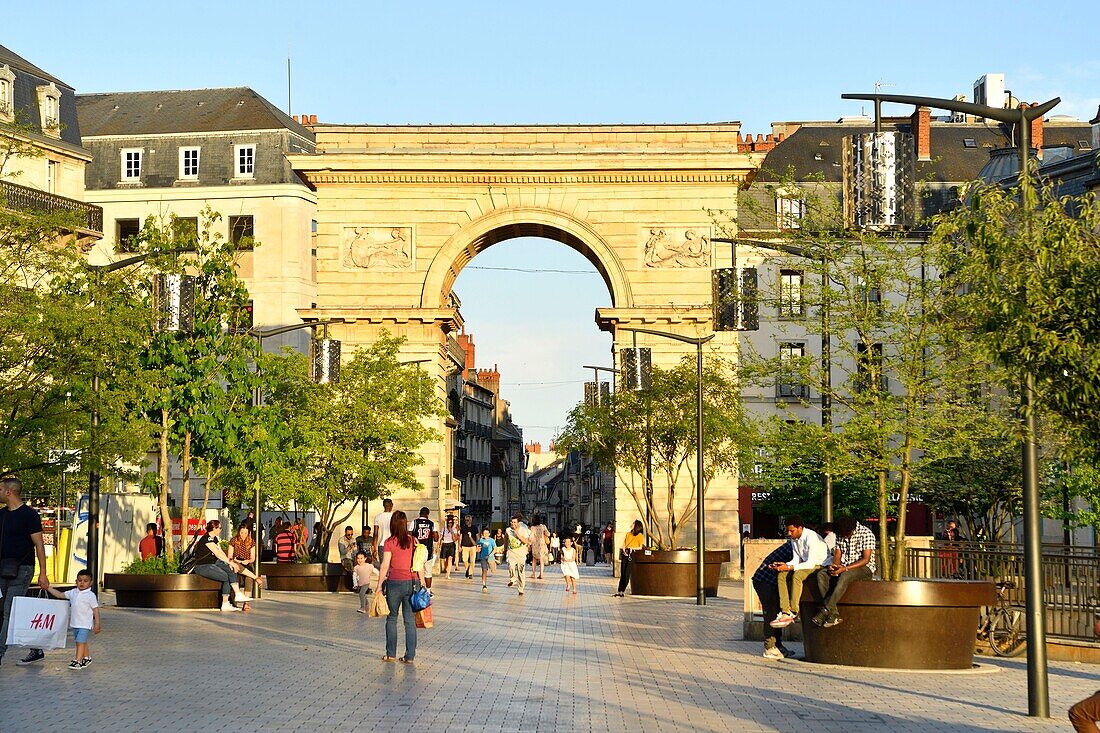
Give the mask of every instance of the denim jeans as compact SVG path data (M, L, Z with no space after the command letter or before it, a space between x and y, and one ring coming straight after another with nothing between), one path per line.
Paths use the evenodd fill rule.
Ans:
M212 564L205 564L196 566L194 572L198 575L217 581L221 583L221 594L227 596L231 594L232 590L232 584L237 581L237 575L227 564L222 561L218 561Z
M12 602L15 597L24 596L28 589L35 568L31 565L21 565L15 578L11 579L0 578L0 590L3 594L2 619L0 626L0 658L6 651L6 642Z
M386 622L386 657L396 657L397 645L397 620L399 609L402 613L405 632L405 658L411 661L415 658L417 638L414 615L410 600L414 587L414 581L410 580L386 580L386 596L387 604L390 610Z
M848 571L843 572L836 576L830 576L825 568L819 569L815 574L819 595L823 600L824 607L833 616L838 615L838 604L842 599L851 583L861 580L870 580L873 576L869 568L865 565Z
M760 601L762 610L765 648L782 647L782 630L770 627L770 623L776 619L780 610L780 602L777 583L755 580L751 582Z

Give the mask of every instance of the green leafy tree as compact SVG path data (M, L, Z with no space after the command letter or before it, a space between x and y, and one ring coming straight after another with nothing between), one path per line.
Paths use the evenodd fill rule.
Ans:
M875 477L879 520L880 571L885 579L900 580L904 568L905 522L897 522L894 537L889 535L888 518L905 516L915 468L924 460L961 454L973 442L996 432L997 418L981 400L981 384L989 378L988 364L955 321L945 315L954 294L943 287L932 266L939 261L934 245L921 239L844 228L840 200L815 187L788 180L769 188L772 196L805 201L805 214L796 227L777 232L773 247L760 250L760 256L777 269L798 269L807 273L800 296L808 312L827 310L831 336L833 379L825 388L820 359L764 356L750 352L743 355L742 378L764 386L794 385L827 391L833 406L835 429L820 440L822 467L837 479ZM780 308L792 294L783 292L779 279L763 278L761 301ZM801 322L780 324L780 330L798 329L798 336L822 333L822 318L812 316Z
M164 223L150 217L135 241L141 251L160 251L187 248L195 253L177 261L174 269L195 275L194 326L191 333L154 333L145 356L146 373L150 376L148 403L159 425L159 479L157 494L163 523L170 527L168 479L169 454L180 456L184 504L188 501L195 458L201 460L207 473L204 495L204 509L214 483L225 471L246 461L243 436L252 419L252 391L257 382L253 366L258 354L257 342L239 326L247 304L248 293L237 271L238 244L225 240L215 227L221 216L208 208L202 212L197 228L174 216ZM173 551L170 535L166 537L166 551L170 556Z
M671 369L653 368L651 389L643 392L619 389L603 404L579 404L570 412L564 431L554 439L559 450L580 452L615 474L619 485L625 487L638 511L650 540L662 549L678 548L682 531L696 517L696 358L688 357ZM704 497L709 483L718 474L735 472L745 432L739 395L730 367L716 359L706 359L703 376L704 418ZM652 449L653 470L659 490L649 496L644 481L636 478L646 476L648 446Z
M287 354L271 364L272 374L271 394L266 399L281 427L271 435L280 445L284 460L266 468L261 480L265 495L276 505L313 507L324 528L319 544L321 558L326 557L333 529L347 521L361 502L378 499L400 488L416 490L424 489L414 471L424 460L419 450L424 443L442 439L438 432L426 425L426 420L443 414L430 377L415 365L399 364L398 355L403 339L385 335L367 348L357 350L352 359L342 364L338 382L318 385L310 380L307 358L299 354Z

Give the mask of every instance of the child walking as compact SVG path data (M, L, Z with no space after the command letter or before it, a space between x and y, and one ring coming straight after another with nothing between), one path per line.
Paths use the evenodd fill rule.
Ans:
M357 612L363 614L368 612L369 604L367 596L372 592L371 585L371 575L374 570L373 565L368 562L366 552L358 551L355 555L355 563L352 568L353 589L359 592L360 606Z
M487 591L487 579L488 575L495 564L494 557L496 545L490 534L490 530L486 528L482 531L481 536L477 542L478 551L477 556L481 570L483 585L482 591Z
M76 579L76 588L62 593L50 586L48 593L59 600L68 600L70 605L70 624L76 644L75 657L67 667L72 671L86 668L93 662L89 651L88 640L91 633L99 634L101 629L99 606L96 595L91 589L92 575L86 568L78 572Z
M565 579L565 591L577 595L576 582L579 577L577 558L577 549L572 536L565 536L562 541L560 568Z

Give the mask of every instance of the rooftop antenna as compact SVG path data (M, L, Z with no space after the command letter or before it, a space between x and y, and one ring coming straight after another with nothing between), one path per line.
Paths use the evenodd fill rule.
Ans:
M875 120L875 133L881 132L881 100L877 96L882 88L891 87L895 87L896 84L880 80L876 80L874 83L876 97L874 100Z
M292 107L291 106L291 42L288 37L287 71L287 115L291 116Z

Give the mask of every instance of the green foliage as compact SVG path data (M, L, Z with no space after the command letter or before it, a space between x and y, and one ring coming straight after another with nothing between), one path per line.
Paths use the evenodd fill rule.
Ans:
M264 455L263 465L257 465L264 495L275 505L313 507L326 530L320 546L326 549L334 527L346 521L358 502L382 498L398 488L417 490L424 488L415 477L415 468L424 462L419 447L442 437L423 422L444 412L435 397L433 380L415 365L399 364L397 355L404 340L385 335L368 348L357 350L352 359L342 365L338 382L318 385L310 380L307 359L294 351L268 357L262 362L269 388L265 398L265 412L259 427L266 437L262 440L278 449L254 454L254 459ZM245 491L240 473L235 479L236 491Z
M124 566L122 572L126 574L147 574L160 575L175 574L179 572L179 566L178 559L174 557L170 558L161 556L155 556L144 560L139 557Z
M777 232L771 244L738 255L764 262L767 272L791 269L805 272L801 296L808 318L780 323L781 336L797 340L829 330L832 349L832 377L826 388L821 360L815 357L794 358L743 353L741 375L744 382L775 389L780 383L804 386L821 393L825 389L832 403L834 429L811 442L818 456L800 459L805 466L818 464L837 480L864 485L869 475L875 478L880 547L889 547L887 517L905 515L914 470L922 461L961 455L976 442L1003 432L1004 417L982 397L982 387L996 373L959 323L947 315L955 294L941 283L933 266L941 260L936 242L863 230L845 230L840 200L819 186L802 184L789 178L768 188L771 196L803 200L807 212L795 228ZM904 525L899 523L894 553L880 552L883 577L899 580L903 565ZM763 277L761 285L762 307L780 307L785 297L778 278ZM775 439L761 446L779 456Z
M662 550L679 547L679 536L685 524L695 518L696 392L696 358L689 356L672 369L653 368L651 390L641 392L619 389L605 405L579 404L570 412L564 431L554 439L559 450L579 452L590 457L607 470L615 471L620 486L629 492L644 524L650 516L647 534ZM738 389L731 377L732 369L714 357L705 361L703 379L704 405L704 492L714 476L735 471L745 429ZM644 482L635 479L646 475L648 445L651 449L655 484L663 488L649 499Z
M966 205L936 219L932 240L941 244L940 252L947 283L959 292L951 313L974 337L986 357L1010 371L1016 389L1027 372L1035 376L1039 405L1056 416L1055 434L1068 438L1064 448L1068 455L1096 463L1100 456L1100 353L1100 207L1092 193L1078 198L1059 198L1050 182L1037 186L1025 175L1020 186L1006 190L996 186L973 185L966 193Z

